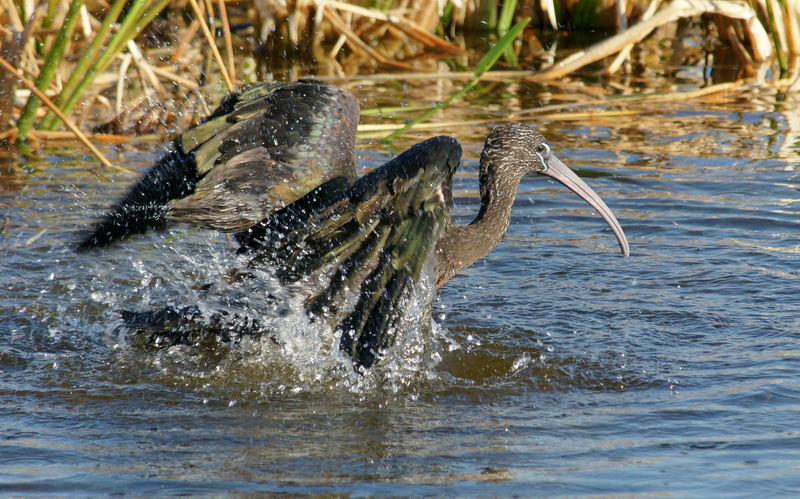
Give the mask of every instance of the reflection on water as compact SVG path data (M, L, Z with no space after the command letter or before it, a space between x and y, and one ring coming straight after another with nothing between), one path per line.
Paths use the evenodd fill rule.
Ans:
M0 490L24 493L214 494L228 490L373 495L567 495L629 493L788 493L800 486L793 463L800 458L797 413L800 408L800 312L796 298L800 237L798 233L797 106L794 97L753 91L726 98L670 104L630 105L636 116L538 122L562 161L577 169L615 212L631 241L631 258L620 258L613 235L585 202L543 177L523 180L507 239L494 253L447 284L434 307L437 326L371 377L355 377L334 354L292 358L274 344L251 339L237 343L163 349L139 348L123 327L118 311L201 301L196 285L218 279L236 258L221 235L196 232L170 241L175 232L148 236L95 255L77 255L71 247L81 229L122 193L132 178L98 169L86 170L86 158L64 155L36 162L4 164L0 170L0 219L9 218L8 236L0 235L2 283L0 289ZM466 159L456 181L456 221L469 222L478 208L476 161L489 127L476 125L442 129L463 141ZM504 92L515 92L521 107L537 99L536 87L498 85L485 100L503 114ZM383 162L384 146L364 141L361 161L368 166ZM136 153L123 166L143 169L156 154ZM441 121L460 120L469 110L445 111Z

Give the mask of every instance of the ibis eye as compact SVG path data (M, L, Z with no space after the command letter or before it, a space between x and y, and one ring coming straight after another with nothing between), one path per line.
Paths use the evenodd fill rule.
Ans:
M549 149L549 147L545 144L539 144L536 149L538 153L542 154L546 153Z

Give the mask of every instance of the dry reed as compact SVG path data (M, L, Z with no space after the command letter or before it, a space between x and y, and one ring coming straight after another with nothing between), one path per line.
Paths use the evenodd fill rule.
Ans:
M0 90L19 81L12 69L36 81L37 91L26 93L23 88L0 94L0 142L14 139L23 152L28 136L47 141L63 123L92 124L94 130L115 136L137 134L141 142L152 136L168 136L197 119L192 109L207 110L205 95L218 96L249 78L234 67L234 48L272 47L274 54L287 54L294 50L328 56L329 78L342 82L358 78L362 81L474 80L474 72L452 70L470 64L471 54L460 42L451 40L453 30L480 25L504 33L515 17L534 16L531 24L553 28L595 20L600 27L609 17L620 33L562 60L539 63L529 57L526 70L485 72L481 82L523 80L553 84L594 62L607 61L601 71L607 76L625 68L633 46L652 33L682 19L703 17L715 24L721 42L730 45L740 65L739 78L749 78L746 84L766 84L764 75L771 69L781 77L771 83L786 91L796 90L800 51L800 9L796 0L674 0L668 1L580 0L527 0L514 5L490 0L451 0L445 3L404 0L358 5L338 0L171 1L148 0L125 7L125 0L109 5L71 0L69 9L48 9L45 1L0 0L0 56L13 67L0 69ZM526 29L519 44L505 51L506 61L512 66L521 52L537 46L547 61L533 31ZM37 100L46 94L70 118L50 116ZM253 28L244 34L231 31L243 25ZM680 95L662 95L662 99L681 99Z

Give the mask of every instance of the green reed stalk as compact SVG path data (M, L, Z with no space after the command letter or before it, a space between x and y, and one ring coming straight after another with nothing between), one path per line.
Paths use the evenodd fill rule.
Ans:
M517 0L506 0L503 4L502 9L497 24L497 33L502 38L507 32L513 21L513 18L516 12ZM505 50L503 55L505 60L510 66L515 67L518 65L518 59L512 45L509 45Z
M42 69L36 82L36 86L40 91L45 92L54 78L57 69L63 58L68 43L71 38L80 15L80 9L83 4L83 0L72 0L65 19L59 31ZM18 133L16 143L20 149L26 149L27 139L27 134L31 127L37 111L41 104L41 100L32 92L17 123Z
M95 35L91 43L79 60L74 69L70 77L64 85L60 93L54 101L57 106L63 111L65 110L65 104L78 86L82 79L87 73L90 66L98 58L98 53L105 43L109 33L113 25L116 21L122 9L126 4L126 0L116 0L104 18L101 26ZM60 123L51 111L45 117L39 127L42 130L54 130L58 127Z
M483 20L484 19L486 23L486 28L493 30L497 28L498 13L497 15L498 0L483 0L484 14Z
M778 26L773 9L772 0L766 0L765 2L770 25L771 36L776 50L776 55L781 72L784 72L788 70L788 62L777 30L785 28L782 26Z
M400 135L410 129L414 126L426 120L435 113L448 105L456 99L464 95L478 83L483 75L491 68L525 28L530 21L530 18L525 18L510 29L508 31L489 52L488 51L478 63L473 73L475 78L459 91L440 104L430 109L424 114L388 136L381 141L385 143Z
M131 39L135 37L157 15L169 4L171 0L160 0L153 8L149 8L142 14L146 7L150 6L153 2L134 2L123 20L119 30L110 40L105 50L81 79L70 96L64 100L62 110L65 114L71 111L85 91L98 75L108 67Z
M59 0L47 0L46 3L47 8L43 17L40 25L42 29L49 30L53 27L59 7L61 4ZM52 47L52 35L48 35L44 37L35 37L36 52L40 55L45 56L47 49ZM30 19L36 12L38 5L29 5L32 7L31 12L27 12L28 2L22 1L18 3L20 7L20 19Z
M517 4L517 0L506 0L503 4L497 23L497 31L500 37L505 35L512 24Z

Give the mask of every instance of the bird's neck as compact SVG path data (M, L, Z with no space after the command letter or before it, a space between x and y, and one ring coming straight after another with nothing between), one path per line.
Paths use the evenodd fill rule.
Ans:
M504 169L484 154L481 159L480 177L481 207L477 217L468 225L451 225L437 245L436 264L436 287L439 288L457 273L473 264L491 252L503 239L509 226L513 204L521 177L510 169Z

